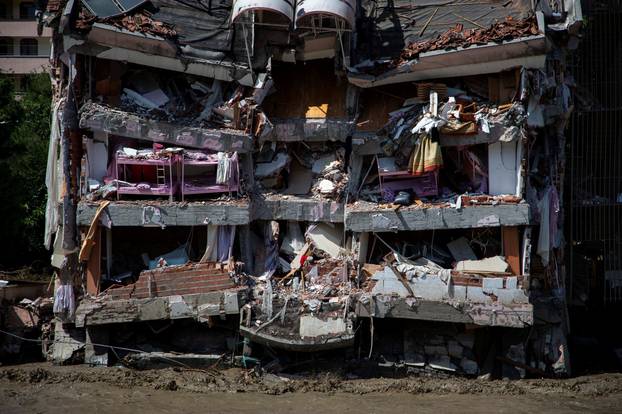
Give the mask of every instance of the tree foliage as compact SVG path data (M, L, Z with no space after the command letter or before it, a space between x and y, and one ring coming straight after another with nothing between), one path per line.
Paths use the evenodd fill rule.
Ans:
M43 236L46 196L45 179L51 115L51 86L47 74L29 75L24 81L24 90L19 94L15 91L13 78L0 75L0 235L2 248L0 252L0 268L9 268L30 265L34 263L45 264L50 256L43 246Z

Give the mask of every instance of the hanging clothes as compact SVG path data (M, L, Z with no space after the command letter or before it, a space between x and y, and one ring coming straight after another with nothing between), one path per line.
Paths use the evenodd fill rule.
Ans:
M216 262L218 258L219 226L210 224L207 227L207 238L206 249L203 256L200 260L201 263L208 262Z
M435 171L441 168L443 164L441 149L438 142L433 142L429 134L424 134L420 136L419 141L412 153L409 162L409 170L413 175L418 176Z
M278 243L279 237L279 224L275 221L266 222L264 229L264 243L266 252L265 261L265 270L263 276L269 279L273 275L277 268L278 264L278 257L279 247Z
M44 233L44 245L48 250L52 246L52 235L57 232L59 224L59 217L57 207L59 200L59 195L62 178L62 169L59 168L59 157L58 150L62 135L61 124L59 120L59 108L64 103L62 99L53 107L52 120L52 125L50 131L48 154L45 183L47 190L47 196Z
M231 177L231 169L232 171L231 165L232 165L230 157L226 153L222 152L218 152L217 156L218 156L217 172L216 177L216 184L222 185L225 184L229 184Z
M227 262L231 259L233 244L235 237L236 226L229 225L227 226L219 226L218 231L218 239L217 254L219 262Z
M559 247L560 243L558 227L560 208L558 193L555 187L551 185L544 193L538 204L538 209L540 213L540 229L539 233L537 253L540 257L544 266L548 266L550 258L550 252L554 247Z
M75 298L72 284L61 284L57 289L54 297L53 312L56 314L65 314L71 318L73 316L75 309Z

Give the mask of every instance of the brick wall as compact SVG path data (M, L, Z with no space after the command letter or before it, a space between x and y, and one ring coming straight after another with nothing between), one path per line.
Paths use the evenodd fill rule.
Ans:
M235 287L225 266L218 263L203 263L201 264L189 264L181 266L175 266L143 271L135 284L111 288L106 291L107 298L115 299L143 298L204 293Z

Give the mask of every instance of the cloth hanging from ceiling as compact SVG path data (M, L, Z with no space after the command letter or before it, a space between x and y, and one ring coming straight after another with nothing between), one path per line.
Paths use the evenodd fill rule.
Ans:
M429 134L422 134L411 155L409 162L409 170L413 175L418 176L435 171L441 168L443 164L441 149L438 142L433 142Z

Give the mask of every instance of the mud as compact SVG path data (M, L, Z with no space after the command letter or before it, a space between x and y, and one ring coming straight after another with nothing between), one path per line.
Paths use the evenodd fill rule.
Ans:
M533 412L540 409L549 412L620 412L622 408L622 374L605 374L562 380L522 380L518 381L417 377L401 379L366 379L344 378L334 374L324 374L311 377L299 378L270 375L257 376L253 370L234 369L211 371L172 369L137 371L125 368L95 368L83 366L55 366L48 364L31 364L14 367L0 367L0 395L3 405L1 412L69 412L94 409L99 412L138 413L146 412L152 403L162 408L151 412L204 412L319 412L324 411L347 412L364 406L367 412L399 412L398 407L410 408L412 404L435 411L441 409L445 412L462 412L467 408L481 412Z

